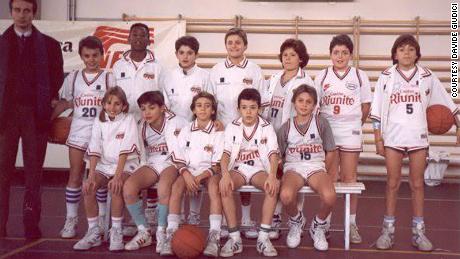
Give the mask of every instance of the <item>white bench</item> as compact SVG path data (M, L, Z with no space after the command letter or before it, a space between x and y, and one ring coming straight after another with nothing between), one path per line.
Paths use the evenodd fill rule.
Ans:
M345 209L344 234L345 250L349 250L350 242L349 238L350 224L350 194L361 194L365 189L364 183L358 182L356 183L335 183L335 190L337 194L345 194ZM107 207L105 223L104 230L104 240L107 241L109 227L110 221L110 208L111 198L109 193L107 201ZM261 192L260 190L252 186L245 185L236 191L241 192ZM303 186L299 191L301 193L314 193L313 189L307 186Z
M350 239L349 235L350 229L350 194L361 194L365 189L364 183L358 182L356 183L335 183L335 190L337 194L345 194L345 209L344 216L345 214L344 227L344 240L345 250L349 250L350 244ZM237 190L239 192L262 192L262 191L252 186L248 186L246 185ZM303 186L299 191L301 193L314 193L313 189L307 186Z

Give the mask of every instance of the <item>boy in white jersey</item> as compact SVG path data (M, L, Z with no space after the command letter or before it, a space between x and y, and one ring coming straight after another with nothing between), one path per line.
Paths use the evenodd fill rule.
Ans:
M275 208L278 195L279 181L276 176L279 159L278 154L278 145L273 127L268 122L258 115L261 99L259 92L255 89L243 89L238 98L238 107L241 117L227 126L225 133L224 151L221 161L222 178L219 185L224 213L228 222L229 239L221 250L220 256L229 257L242 252L242 243L239 229L237 223L235 203L232 192L244 185L251 185L265 192L265 197L263 201L261 223L256 246L259 253L265 256L277 256L277 251L270 242L269 235L273 213Z
M240 28L233 28L227 31L224 40L227 52L227 56L226 60L218 63L212 68L210 73L211 87L208 91L216 97L218 104L218 113L217 119L222 122L225 127L235 119L239 117L237 107L237 98L242 90L248 88L254 88L261 92L263 88L264 80L261 68L256 64L248 60L244 54L247 48L248 42L246 32ZM250 213L251 208L250 203L251 193L241 193L242 211L242 226L250 227L245 233L246 238L257 238L257 230L254 224L251 220Z
M330 224L330 214L335 203L336 195L332 178L327 172L337 155L334 139L328 121L324 118L314 113L317 102L317 94L313 87L301 84L294 92L291 101L295 108L297 115L283 124L278 134L278 141L280 145L280 151L284 158L283 176L280 193L280 199L289 216L289 232L286 241L288 247L293 248L297 247L301 241L301 233L306 221L301 210L296 207L298 191L306 184L318 193L321 201L319 211L312 221L309 233L314 242L315 249L322 251L328 250L328 243L326 239L326 233Z
M267 102L262 104L265 108L263 115L273 126L276 132L280 129L281 125L294 115L295 112L290 101L292 99L293 91L301 84L313 85L313 81L306 73L303 69L308 63L309 57L307 50L304 44L301 40L293 39L288 39L284 41L280 47L279 59L283 67L283 71L271 76L268 87L265 91L265 101ZM282 206L279 200L273 217L272 230L270 234L270 239L276 239L280 237L281 215ZM303 194L299 198L299 205L303 206ZM280 167L278 177L281 178L282 174L282 170Z
M126 180L139 164L140 156L138 138L137 124L133 116L128 113L129 107L126 96L121 88L116 86L108 89L102 101L103 109L95 120L93 127L90 141L86 153L90 166L88 177L85 181L83 186L86 214L88 222L88 230L85 236L73 246L74 250L87 250L93 247L101 245L102 230L99 226L96 198L96 190L103 186L107 186L111 194L112 199L111 206L111 220L112 226L110 230L110 251L119 251L124 249L121 224L124 205L122 192L123 184Z
M404 156L409 156L409 179L412 192L413 217L412 222L412 245L422 251L432 251L433 245L425 235L425 226L423 216L424 188L424 172L426 165L427 150L429 146L426 116L427 107L434 104L442 104L448 107L456 117L457 131L457 144L460 144L460 137L458 109L438 79L429 69L419 66L417 63L421 56L419 44L412 35L405 34L398 37L392 47L391 54L394 65L383 72L379 78L375 89L373 101L371 108L371 118L373 119L374 133L377 153L385 157L387 172L386 203L386 211L384 216L382 233L376 242L377 249L389 249L394 245L395 216L397 195L400 184L402 160Z
M113 67L113 72L117 81L117 85L123 88L126 93L131 108L129 112L133 114L139 122L142 118L140 108L137 104L137 100L144 92L157 90L163 93L164 73L159 63L157 63L152 52L146 48L150 45L150 34L148 26L142 23L135 23L130 27L130 31L128 41L131 49L124 53L122 58L115 63ZM148 190L146 215L150 224L155 224L156 213L155 214L158 197L156 189ZM126 232L130 232L128 227Z
M199 47L199 43L195 37L191 36L183 36L175 41L176 56L179 62L178 66L173 70L168 72L165 78L165 86L164 90L166 101L169 110L189 121L193 120L194 115L190 109L193 97L209 88L210 83L209 76L209 72L197 66L195 62L198 55ZM200 221L200 212L203 194L200 191L198 195L190 197L190 212L188 216L188 223L191 224L198 225Z
M197 196L200 189L200 185L206 185L208 191L210 203L210 211L209 220L210 226L207 245L203 253L208 256L218 257L221 224L222 218L222 208L219 191L220 169L219 163L222 156L223 144L224 136L222 131L218 131L215 124L217 108L217 104L213 95L206 92L201 92L194 97L190 106L195 118L188 126L182 129L178 137L178 143L172 156L173 160L179 169L180 176L176 179L173 185L170 199L167 232L167 240L161 251L161 255L172 255L171 242L173 234L178 228L180 223L181 200L182 200L185 192L191 196Z
M154 54L146 48L150 45L150 33L147 25L140 23L135 23L130 27L130 31L128 41L130 44L131 48L123 54L122 58L115 63L113 67L113 73L116 77L117 85L119 86L125 91L131 108L130 113L134 114L137 120L141 120L141 113L137 103L138 98L145 92L158 90L163 92L163 72L161 66L155 61Z
M338 160L334 161L334 165L328 173L332 175L335 181L338 177L340 167L340 178L343 183L356 182L357 178L357 170L359 154L362 150L362 127L369 113L371 98L371 90L368 76L361 70L348 65L353 53L353 44L349 36L344 34L335 36L331 41L329 48L331 58L333 65L319 72L315 79L315 85L318 95L321 115L327 119L332 129L334 136L335 143L339 150ZM351 195L350 240L353 243L362 243L356 223L357 201L357 195Z
M60 234L62 238L72 238L76 236L76 227L78 223L78 209L81 196L81 188L85 164L83 159L91 137L92 128L95 118L100 112L102 108L102 99L108 87L115 87L115 79L111 73L101 69L99 65L104 53L102 42L96 36L88 36L79 41L79 54L85 66L84 69L74 71L68 74L62 86L60 93L60 98L66 101L66 108L73 108L72 122L70 132L66 144L69 148L69 156L70 164L69 177L66 189L66 207L67 211L65 224ZM106 196L106 188L98 190L99 213L102 219L105 214L105 201L101 201L99 197Z
M170 158L172 150L177 144L177 136L182 128L187 125L186 119L181 118L166 110L163 95L158 91L150 91L141 95L138 100L138 104L142 112L143 119L140 126L142 139L145 151L145 162L142 166L138 168L123 186L124 198L128 210L138 229L137 235L129 242L125 246L125 250L136 250L152 243L151 231L142 212L142 200L140 200L138 195L141 190L148 188L157 183L158 192L160 197L158 208L158 225L156 235L156 251L159 253L166 237L165 232L167 221L169 198L172 186L177 176L177 170Z

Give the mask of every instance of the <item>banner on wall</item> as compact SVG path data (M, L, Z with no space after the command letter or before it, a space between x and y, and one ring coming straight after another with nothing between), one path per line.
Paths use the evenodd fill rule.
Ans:
M78 53L78 42L84 37L91 35L99 37L103 42L105 54L102 64L102 68L111 68L116 61L120 58L123 52L129 49L128 38L130 26L136 22L122 22L100 21L95 22L89 21L77 21L73 22L67 21L42 21L38 20L33 23L40 31L54 38L60 42L64 60L64 71L69 72L75 69L81 68L83 65ZM177 64L174 45L177 38L185 35L186 23L183 19L175 21L143 22L150 27L150 32L151 44L147 47L153 51L158 61L165 67L171 67ZM4 31L12 24L12 20L0 20L0 32Z
M129 28L134 22L101 22L81 21L72 22L64 21L34 21L34 25L42 32L54 38L60 42L61 47L64 60L64 71L69 72L75 69L83 68L83 64L78 53L78 44L81 38L91 35L97 36L102 40L104 48L104 56L101 67L110 69L113 65L122 55L122 53L130 48L128 42ZM154 52L155 57L162 66L167 67L172 67L177 64L175 53L175 42L177 38L185 35L186 21L162 21L160 22L143 22L149 26L151 43L148 48ZM68 168L69 166L67 147L62 145L48 144L46 156L44 164L44 168ZM0 32L2 33L12 24L12 20L0 20ZM23 167L21 145L19 145L18 155L16 162L17 167Z

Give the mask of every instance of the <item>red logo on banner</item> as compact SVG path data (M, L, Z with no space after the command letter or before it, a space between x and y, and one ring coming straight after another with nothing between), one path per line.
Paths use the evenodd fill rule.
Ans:
M130 48L128 41L129 29L122 29L114 27L106 26L98 26L93 35L97 37L102 41L105 53L104 58L101 63L101 68L105 68L108 69L113 67L113 64L121 58L123 53ZM149 28L150 37L151 43L149 44L154 44L154 28Z

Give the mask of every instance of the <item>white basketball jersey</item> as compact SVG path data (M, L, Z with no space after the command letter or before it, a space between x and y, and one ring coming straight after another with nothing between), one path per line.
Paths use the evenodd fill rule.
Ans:
M102 109L102 99L107 90L107 88L115 85L115 79L111 73L103 70L96 74L92 74L88 75L81 70L78 70L68 74L61 89L60 96L64 99L73 101L73 115L70 134L73 140L74 139L81 137L89 140L91 133L91 128L94 122L94 119L98 116ZM80 135L79 137L72 135Z
M415 66L413 73L406 76L398 67L396 70L392 92L390 96L390 101L387 131L386 129L385 145L392 145L398 143L402 146L423 146L428 144L427 133L426 135L427 125L424 115L425 111L422 105L420 93L418 73L422 72Z
M318 93L318 99L320 103L320 111L330 123L333 128L335 124L349 124L353 122L360 126L362 114L361 105L363 103L370 103L372 99L370 85L367 75L364 72L353 67L349 67L342 76L330 66L328 68L320 72L315 81L315 83Z
M319 132L318 123L318 116L312 116L307 129L306 132L302 132L297 125L295 119L289 119L289 129L287 145L285 153L285 163L291 163L295 162L299 163L303 162L308 163L324 163L325 159L325 152L323 146L323 142L321 136Z

